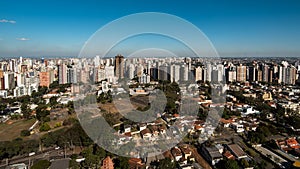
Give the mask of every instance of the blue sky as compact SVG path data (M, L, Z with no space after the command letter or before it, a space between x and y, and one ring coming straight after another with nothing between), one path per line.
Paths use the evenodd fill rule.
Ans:
M85 0L24 0L0 0L0 57L19 56L77 56L85 42L93 33L106 24L116 19L126 15L141 12L160 12L172 14L187 20L195 25L203 31L212 42L221 56L300 56L300 1L296 0L292 1L284 1L270 0L260 1L251 0L247 1L241 0L237 1L229 0L207 0L203 1L199 0L123 0L119 1Z

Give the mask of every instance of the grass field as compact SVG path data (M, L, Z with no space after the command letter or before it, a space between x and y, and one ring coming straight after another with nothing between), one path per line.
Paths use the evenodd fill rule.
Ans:
M0 141L9 141L14 139L18 137L20 137L20 132L23 130L29 129L35 122L36 120L34 119L30 119L32 120L10 120L6 123L1 123L0 126Z

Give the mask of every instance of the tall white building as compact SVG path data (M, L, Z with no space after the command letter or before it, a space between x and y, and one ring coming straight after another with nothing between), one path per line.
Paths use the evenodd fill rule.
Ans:
M138 65L136 68L136 73L137 77L141 77L142 76L144 71L144 67L142 65Z
M105 74L105 70L104 67L101 67L97 69L98 73L97 76L98 74L98 80L99 82L105 79L106 78Z
M217 80L218 82L222 82L224 79L225 74L224 73L224 65L223 64L219 64L218 63L217 68L218 74L217 72L218 75Z
M25 84L25 75L22 73L18 74L16 76L17 81L17 85L18 87L26 85Z
M128 77L129 79L133 79L135 75L135 66L133 64L129 64L128 73Z
M206 81L209 81L209 83L212 79L211 75L212 77L212 65L209 63L207 63L206 66Z
M284 83L285 85L286 81L286 77L287 67L285 65L281 65L280 67L279 65L279 74L278 83Z
M178 82L180 79L180 66L178 65L172 64L170 67L170 78L171 82Z
M12 72L4 72L4 89L11 90L15 88L15 82L14 73Z
M105 76L107 80L111 83L115 81L114 70L114 66L106 66L105 69Z
M58 65L58 74L59 84L66 84L68 82L67 71L67 65L64 63L60 63L62 64Z
M188 65L182 65L180 71L181 69L181 79L180 80L184 81L188 81L189 79L189 69Z
M147 84L150 83L150 75L143 74L143 75L139 77L139 83L143 84Z
M204 79L202 77L203 72L202 74L203 69L199 66L200 67L196 67L195 70L195 80L196 82Z

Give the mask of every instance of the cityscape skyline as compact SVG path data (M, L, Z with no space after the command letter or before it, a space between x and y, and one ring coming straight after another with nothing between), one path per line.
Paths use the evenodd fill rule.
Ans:
M115 1L93 0L43 0L15 1L1 0L0 8L0 169L44 169L69 169L90 168L113 169L249 169L300 168L300 0L276 0L255 1L227 0L193 0L189 1L129 0Z
M298 57L300 54L298 47L300 42L299 25L300 13L298 10L300 5L299 1L289 1L283 4L279 1L268 1L264 4L257 1L241 1L195 2L186 3L178 1L174 2L169 1L159 2L154 1L142 3L137 1L121 1L116 4L115 2L91 1L83 3L76 1L43 1L43 3L36 1L24 2L19 0L17 3L9 1L2 1L0 9L2 14L0 20L0 40L1 44L0 57L28 56L32 57L61 56L77 56L82 47L90 36L101 27L114 20L129 14L152 11L166 13L180 17L192 23L204 32L214 45L220 56L225 57L231 56L238 57L250 57L254 56L261 57L267 56L274 57L278 56L289 57Z

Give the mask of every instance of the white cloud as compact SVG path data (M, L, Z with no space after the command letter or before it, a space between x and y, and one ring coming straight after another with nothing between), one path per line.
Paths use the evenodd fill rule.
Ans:
M17 22L13 20L2 19L1 18L0 23L8 23L15 24Z
M23 38L15 38L18 40L23 41L27 41L31 39L27 38L21 37Z

